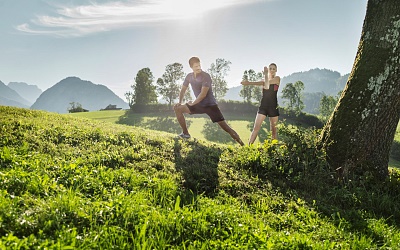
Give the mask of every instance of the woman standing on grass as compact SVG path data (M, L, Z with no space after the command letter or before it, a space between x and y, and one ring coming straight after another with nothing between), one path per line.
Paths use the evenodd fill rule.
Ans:
M250 82L246 80L241 82L242 85L259 85L263 86L263 94L262 98L255 121L254 127L249 140L249 145L254 143L263 122L267 116L269 117L271 133L272 133L272 139L277 139L277 130L276 126L278 121L279 115L278 105L277 98L277 94L280 83L280 77L276 75L277 70L277 66L275 63L271 63L268 67L264 67L264 80L256 82Z

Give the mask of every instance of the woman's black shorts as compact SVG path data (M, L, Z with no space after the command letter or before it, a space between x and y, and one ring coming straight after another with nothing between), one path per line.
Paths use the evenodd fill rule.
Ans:
M279 116L279 111L277 107L271 106L260 106L258 109L258 113L261 114L262 114L269 117L274 117Z

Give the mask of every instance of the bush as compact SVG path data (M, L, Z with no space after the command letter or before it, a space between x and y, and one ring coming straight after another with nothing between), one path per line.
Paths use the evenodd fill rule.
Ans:
M239 114L243 113L256 112L257 110L257 106L251 103L247 103L239 101L235 101L229 100L230 101L222 100L218 102L218 105L221 111L224 112L230 112Z
M296 114L296 112L294 111L283 108L280 108L280 114L281 118L288 119L296 120L297 122L301 124L305 124L309 126L314 127L318 129L322 128L324 125L324 124L317 116L305 113Z
M131 109L132 112L137 113L164 113L169 112L173 113L173 106L169 106L168 104L146 104L148 105L140 104L134 104Z

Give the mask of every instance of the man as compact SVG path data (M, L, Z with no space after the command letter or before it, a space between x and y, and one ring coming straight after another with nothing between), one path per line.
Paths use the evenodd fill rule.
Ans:
M207 73L202 71L199 57L193 57L189 59L189 64L193 72L188 74L185 79L182 86L179 97L179 103L174 105L174 110L179 123L183 132L178 135L182 138L190 138L185 119L184 114L207 114L211 118L212 122L216 123L232 137L238 143L243 146L244 144L237 133L227 124L218 106L212 91L212 81L210 75ZM183 98L189 84L190 83L196 98L193 102L190 101L183 105L182 103Z

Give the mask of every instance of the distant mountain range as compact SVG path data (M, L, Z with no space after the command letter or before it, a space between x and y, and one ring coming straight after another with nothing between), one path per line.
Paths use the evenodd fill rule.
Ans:
M15 91L22 97L30 103L30 105L29 106L33 104L42 93L42 90L37 87L39 86L34 85L30 85L26 83L22 82L10 82L7 86Z
M69 77L64 79L42 93L36 101L31 107L31 109L37 109L60 113L67 113L70 107L72 102L81 104L83 108L92 111L106 108L109 104L116 105L120 108L129 108L128 104L119 97L104 85L96 84L89 81L82 80L77 77Z
M29 108L31 104L19 94L14 90L10 88L1 81L0 82L0 105L9 106L13 106L25 108Z
M73 102L81 104L83 108L91 111L103 109L111 104L124 109L129 108L128 104L104 85L96 84L89 81L82 80L77 77L68 77L43 92L35 85L30 85L26 83L15 82L11 82L7 85L0 81L0 105L13 106L43 110L60 113L67 113L71 103ZM336 96L339 91L343 90L349 76L349 74L343 75L336 71L316 68L303 72L297 72L281 78L281 87L278 93L278 100L280 105L283 105L283 101L279 96L283 87L288 83L294 83L301 80L305 86L303 101L306 107L304 111L310 113L318 113L319 102L323 94ZM229 89L224 97L225 100L232 100L241 101L244 99L238 95L243 86L238 86Z
M327 69L322 69L316 68L308 71L302 72L297 72L281 78L281 85L278 94L278 101L280 105L283 105L283 101L280 96L282 89L288 83L294 83L297 81L302 81L305 87L303 95L303 101L305 105L304 112L315 114L319 113L318 109L320 100L324 94L328 95L335 96L341 91L343 90L347 82L349 75L350 74L342 75L338 72ZM225 100L229 100L242 101L243 99L239 94L243 86L238 86L229 89L224 97Z

